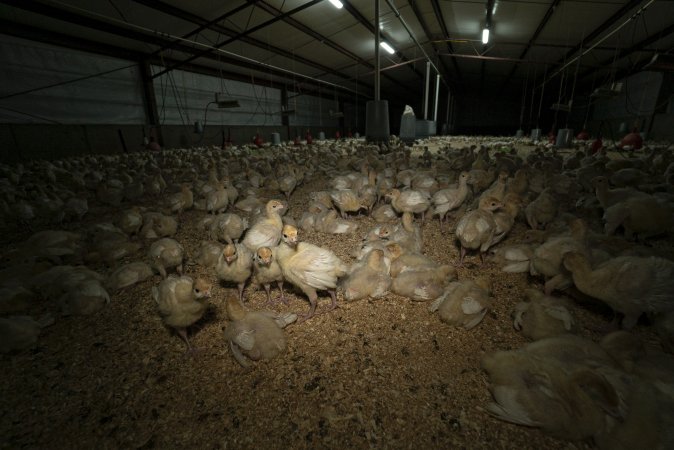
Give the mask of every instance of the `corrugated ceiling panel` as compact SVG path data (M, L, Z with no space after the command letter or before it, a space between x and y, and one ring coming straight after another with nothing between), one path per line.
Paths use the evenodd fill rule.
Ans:
M293 18L317 32L323 36L330 38L337 33L346 28L358 23L345 8L337 9L327 1L322 2L294 15Z

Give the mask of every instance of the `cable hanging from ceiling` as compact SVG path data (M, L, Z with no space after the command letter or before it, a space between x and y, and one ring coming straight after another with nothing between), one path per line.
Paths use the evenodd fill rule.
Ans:
M122 20L111 17L56 0L52 0L52 3L61 7L66 10L74 11L85 14L90 17L94 17L129 28L131 28L149 34L189 44L195 48L199 48L224 55L230 56L243 62L246 62L260 66L264 70L274 70L292 76L293 72L287 69L259 61L252 58L193 40L174 35L170 33L148 28L140 25L125 22ZM297 76L314 82L318 84L333 86L348 92L355 93L353 89L347 87L339 84L321 80L311 76L300 73L293 73Z

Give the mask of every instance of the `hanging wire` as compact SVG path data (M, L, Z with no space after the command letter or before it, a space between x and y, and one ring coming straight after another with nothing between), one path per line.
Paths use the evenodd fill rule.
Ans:
M536 128L540 130L540 121L542 109L545 87L545 81L542 85L541 90L541 95L539 103L538 114L536 122ZM546 64L544 71L543 79L545 80L547 75L547 66Z
M359 128L359 107L358 103L359 97L358 88L359 84L358 73L358 68L359 64L357 62L356 67L356 112L355 110L356 118L355 116L356 122L356 129L358 132Z
M85 80L110 74L115 72L124 70L138 66L135 62L134 64L128 65L121 67L97 73L55 83L9 94L0 97L0 100L4 100L10 98L23 95L42 90L65 85Z
M526 95L528 84L530 68L531 67L527 66L527 71L525 79L523 85L522 100L520 118L519 127L520 131L522 128L526 106Z
M580 64L582 57L578 57L577 63L573 81L570 100L571 104L570 109L572 108L577 80ZM566 117L566 124L565 128L569 129L569 119L571 115L571 111L569 110ZM582 54L582 44L581 46L581 56Z
M319 126L322 130L323 127L323 123L322 108L322 104L321 89L319 84L318 98L319 106Z
M535 81L537 78L537 69L538 65L536 63L534 66L534 72L533 76L532 85L531 99L530 108L529 119L527 125L530 130L531 128L532 120L534 107L535 91Z
M590 96L587 103L585 117L583 123L583 128L586 130L589 117L589 115L592 103L592 97ZM595 83L596 79L596 72L593 72L591 85L590 92L594 92Z

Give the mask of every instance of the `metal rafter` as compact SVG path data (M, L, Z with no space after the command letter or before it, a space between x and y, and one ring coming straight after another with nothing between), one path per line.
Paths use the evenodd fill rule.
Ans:
M131 50L64 34L58 32L45 30L28 25L20 24L0 18L0 28L5 33L16 37L65 47L96 54L134 61L141 63L145 61L154 65L163 65L177 63L178 60L168 57L161 57L148 53ZM183 67L188 71L218 78L225 76L228 79L246 83L250 83L250 76L217 68L192 64L187 64ZM256 85L280 89L284 88L285 84L265 78L256 79ZM306 91L326 99L334 99L333 94L325 89L320 90L314 86L308 86ZM357 94L364 99L370 99L369 95Z
M96 54L140 62L147 60L150 64L159 65L175 63L177 60L167 57L160 58L151 54L110 45L53 31L46 30L27 25L0 19L0 26L4 33L20 38L41 42L47 44L56 45ZM203 66L188 65L190 71L217 77L224 75L229 79L245 82L250 82L250 77L242 74ZM259 81L258 84L273 87L280 87L281 84L270 82L265 79Z
M158 34L145 32L130 28L122 27L100 20L62 9L37 1L25 2L21 0L0 0L0 2L15 7L63 21L85 27L162 47L174 44L173 40ZM291 80L292 76L287 72L231 57L218 54L209 53L199 56L220 63L230 64L248 69L272 74L282 79ZM174 45L176 50L189 54L194 54L198 49L184 43ZM179 64L183 66L190 63L171 59L168 67L173 67ZM153 55L144 53L128 51L137 55L142 55L146 58ZM165 65L159 59L158 65ZM166 57L163 61L170 61ZM251 80L247 77L248 82Z
M196 30L183 37L188 37L205 29L210 29L226 35L230 37L236 36L238 33L217 23L230 15L233 11L225 14L216 20L209 21L199 16L161 1L155 0L132 0L156 10L173 16L192 23L200 25ZM241 41L259 48L266 50L293 60L297 62L320 70L325 73L331 73L345 80L351 80L350 76L330 68L317 62L294 54L284 49L269 44L249 36L242 36ZM371 85L357 81L354 81L364 89L372 89ZM260 0L249 0L248 4L242 6L247 8L251 4L257 3ZM242 7L236 8L237 12Z
M315 31L292 17L285 17L282 20L302 32L310 36L317 41L322 43L370 69L374 69L373 63L372 64L341 46L335 42ZM263 1L261 1L256 5L268 13L278 17L283 14L281 11ZM400 87L411 93L415 93L410 87L403 84L388 75L383 75L383 77Z
M535 31L523 50L518 59L523 60L529 51L534 45L540 34L546 26L555 10L561 1L562 0L554 0L547 10L545 14ZM514 74L519 66L519 63L515 63L512 68L505 80L501 88L502 91L505 88L512 78Z
M630 11L640 5L645 0L630 0L595 29L567 52L562 59L558 60L550 72L553 73L563 66L568 59L569 59L580 50L581 50L612 26L621 18ZM546 81L544 77L544 82Z
M442 32L443 37L446 41L447 49L449 54L454 54L455 52L451 43L449 40L449 35L443 15L439 5L438 0L431 0L431 4L433 8L436 19L438 22ZM452 56L452 62L454 66L457 76L461 81L462 75L456 59Z
M421 26L426 36L427 40L431 41L431 43L437 58L444 72L445 72L447 81L450 82L449 74L449 70L444 60L439 57L440 50L436 42L432 40L432 34L429 29L427 24L422 15L418 7L416 0L407 0L417 20Z
M642 51L648 46L656 42L669 36L674 33L674 24L671 24L658 32L651 35L629 47L621 50L614 59L613 57L607 59L598 64L598 67L602 67L611 68L613 61L618 61L634 53ZM578 79L580 80L585 78L596 71L594 70L588 70L578 75ZM629 69L625 70L622 70L629 74ZM620 73L623 71L619 71L616 73Z
M218 23L247 8L257 2L257 0L247 0L245 4L239 6L225 13L210 21L203 20L198 23L200 26L192 31L182 36L184 40ZM183 16L181 16L182 10L179 9L155 0L133 0L146 6L185 20L190 21ZM166 48L162 48L156 51L157 54L162 51L167 50L173 47L173 45ZM173 42L176 44L181 40L177 40Z
M348 0L342 0L344 7L359 23L365 27L374 35L375 31L375 27L371 21L367 20L358 9L353 6ZM379 35L382 39L390 43L393 41L384 32L380 30ZM423 78L423 75L412 65L407 65L418 77ZM405 62L409 61L400 51L396 49L395 54Z
M184 63L190 62L202 56L212 53L214 49L218 49L228 44L236 41L247 35L260 30L287 17L304 10L324 0L312 0L308 2L269 20L258 25L243 31L236 35L213 45L213 49L202 50L185 60ZM181 64L177 64L155 74L154 77L160 76L179 67Z

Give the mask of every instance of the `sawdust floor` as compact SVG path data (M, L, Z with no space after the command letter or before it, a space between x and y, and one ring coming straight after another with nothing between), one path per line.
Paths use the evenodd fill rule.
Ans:
M526 342L512 327L511 312L527 285L541 283L525 274L502 273L492 262L480 265L478 256L469 256L458 278L470 278L486 272L494 282L494 305L482 323L471 331L449 328L427 310L427 305L391 294L381 299L347 303L338 295L339 309L287 328L288 348L280 357L245 370L235 362L223 337L225 323L224 298L237 293L234 286L217 285L214 271L193 267L189 274L204 276L216 283L208 312L190 331L193 344L201 349L196 357L185 356L183 341L163 325L149 291L160 281L159 275L114 295L107 308L92 317L63 317L42 333L36 348L0 357L2 368L0 428L0 448L351 448L591 448L591 443L569 443L547 437L537 430L505 423L491 417L481 409L490 399L486 377L480 368L480 358L488 351L519 348ZM424 224L425 252L439 263L456 263L459 250L450 231L440 231L436 220ZM361 226L353 236L301 233L304 240L330 248L349 263L362 235L375 222L365 217L355 219ZM193 255L206 232L195 227L204 212L192 211L183 214L177 238ZM598 339L596 330L610 321L606 308L584 306L574 310L585 336ZM308 192L326 187L324 182L314 181L301 186L291 198L289 214L298 219L308 203ZM305 312L309 305L301 293L290 293L290 306L278 306L277 311ZM266 299L264 291L245 288L248 307L260 310ZM526 228L520 222L506 242L517 242ZM86 218L87 224L110 219L110 214ZM35 313L54 309L43 301L35 306ZM651 340L651 332L641 325L636 331ZM327 295L319 299L319 310L330 304ZM106 274L111 269L92 267Z

